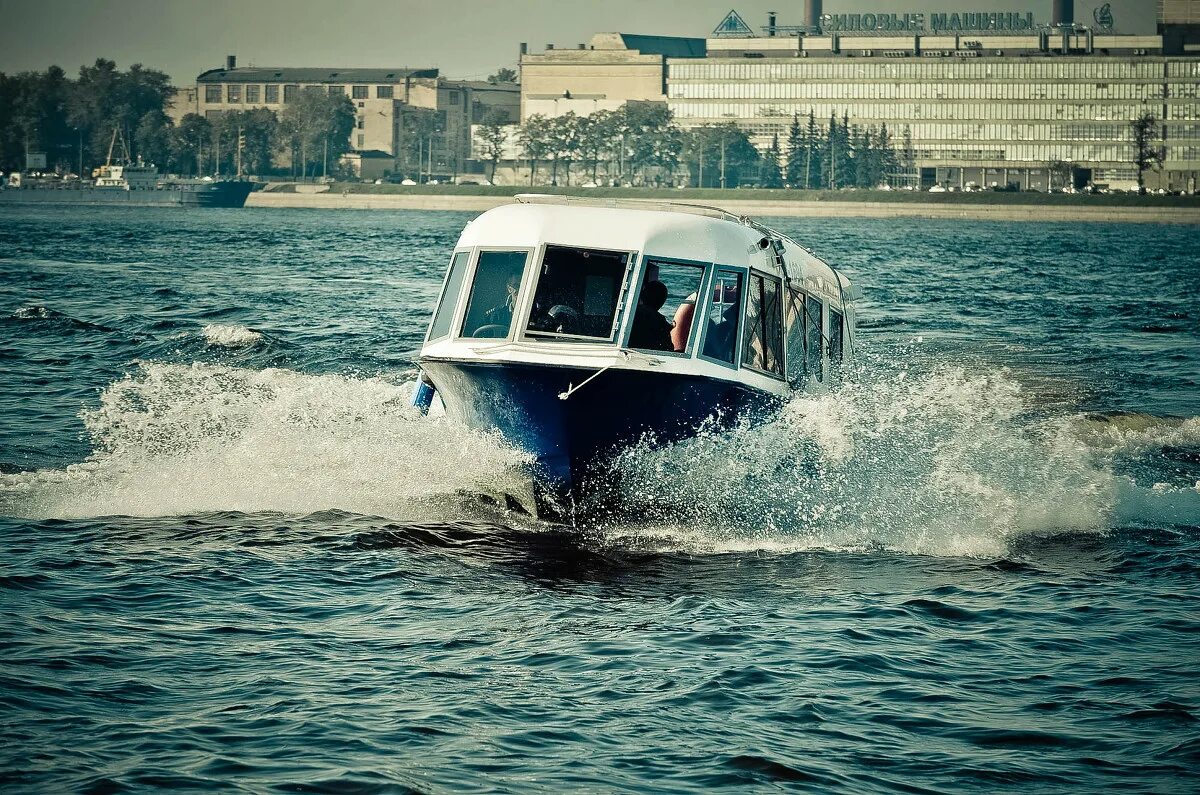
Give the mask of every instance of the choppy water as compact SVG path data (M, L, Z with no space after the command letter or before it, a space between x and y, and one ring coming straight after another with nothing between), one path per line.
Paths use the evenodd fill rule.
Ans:
M836 393L794 399L773 423L623 456L625 511L571 532L508 515L479 497L506 489L521 458L501 441L414 417L406 405L413 357L463 214L6 208L0 216L0 781L7 791L246 788L321 791L662 791L779 788L828 792L1093 791L1190 792L1200 786L1200 228L1181 227L782 219L776 222L861 283L860 372Z

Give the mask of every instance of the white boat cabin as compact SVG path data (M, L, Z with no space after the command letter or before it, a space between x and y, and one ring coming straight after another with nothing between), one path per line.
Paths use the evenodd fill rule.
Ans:
M828 380L832 367L852 351L851 282L803 247L768 228L717 209L668 203L520 195L517 202L487 211L468 224L457 242L421 355L424 360L530 363L568 367L652 370L732 380L776 394Z

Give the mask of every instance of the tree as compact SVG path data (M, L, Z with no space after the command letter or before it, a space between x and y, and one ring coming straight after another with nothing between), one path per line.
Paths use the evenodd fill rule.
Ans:
M807 190L824 184L823 174L822 137L820 130L815 120L815 113L811 108L804 136L806 148L805 159L805 176L804 185Z
M145 162L155 165L163 169L169 169L171 157L171 120L161 111L148 111L140 120L135 130L133 144Z
M1048 187L1050 191L1053 191L1056 185L1065 187L1072 176L1073 168L1071 164L1062 160L1055 159L1048 164Z
M607 143L599 132L609 112L605 111L598 111L592 114L578 117L576 124L577 128L577 149L580 161L586 169L590 163L591 181L596 182L600 154L604 149Z
M899 157L901 170L903 170L905 187L915 187L917 182L915 150L911 133L910 125L905 125L902 138L901 152Z
M884 183L891 186L899 167L899 161L889 132L886 123L882 123L876 138L876 146L878 150L878 166L880 174L880 180L876 184Z
M1130 123L1133 142L1134 164L1137 170L1138 194L1145 194L1144 174L1148 169L1160 167L1164 159L1164 150L1155 143L1162 138L1159 123L1154 114L1150 112L1146 112Z
M211 126L210 138L221 146L212 150L215 156L219 150L221 163L218 170L239 176L264 173L271 169L273 148L279 139L277 118L272 110L264 107L245 111L232 111L220 115ZM336 150L339 157L342 150ZM323 144L321 154L324 155Z
M765 188L783 188L783 180L780 167L780 159L781 155L778 134L773 134L772 142L762 160L760 184Z
M501 67L496 72L487 78L487 82L494 84L507 83L514 83L518 82L518 73L513 69L506 67Z
M279 115L279 132L295 151L299 150L302 176L306 177L320 165L325 172L330 162L334 162L350 148L349 138L355 126L355 108L349 97L344 94L332 95L318 87L307 87L298 92ZM217 143L222 133L214 127Z
M400 119L400 167L403 172L410 173L410 163L416 162L415 175L419 183L428 163L429 174L432 174L432 154L436 140L445 132L441 114L432 109L407 107L402 111Z
M623 142L626 147L632 172L641 171L642 182L646 180L646 170L653 167L673 169L683 148L670 111L664 103L654 102L628 102L622 109L624 119Z
M499 161L503 155L510 128L508 116L505 112L494 107L485 114L479 126L477 133L480 146L483 152L491 166L489 181L495 184L495 174Z
M566 184L570 185L570 168L571 156L578 150L578 135L577 116L572 110L567 113L547 120L547 135L548 153L552 158L552 168L551 185L557 185L559 163L561 159L567 159L566 176Z
M789 132L787 143L787 158L784 173L784 180L788 187L796 188L803 184L807 187L805 176L805 159L807 144L803 130L800 123L798 114L795 114Z
M687 138L687 145L683 152L688 166L699 187L735 187L741 183L746 174L753 174L760 161L761 156L744 131L732 122L720 125L696 127Z
M526 158L530 161L530 185L534 184L536 177L538 161L543 159L549 154L551 145L550 140L551 132L548 119L540 114L532 114L521 126L519 134L519 140Z
M211 124L206 118L194 113L189 113L181 119L179 125L173 129L171 137L171 160L172 168L179 173L201 175L205 173L206 154L210 151L208 144L212 136Z

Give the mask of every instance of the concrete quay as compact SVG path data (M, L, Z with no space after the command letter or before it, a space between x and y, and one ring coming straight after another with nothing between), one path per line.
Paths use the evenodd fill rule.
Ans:
M760 217L816 217L917 218L1011 221L1200 224L1200 207L1175 207L1145 206L946 203L900 202L724 199L696 202L721 207L736 214ZM508 196L445 194L382 194L337 192L307 193L260 191L251 194L245 206L259 208L285 208L446 211L480 212L514 201Z

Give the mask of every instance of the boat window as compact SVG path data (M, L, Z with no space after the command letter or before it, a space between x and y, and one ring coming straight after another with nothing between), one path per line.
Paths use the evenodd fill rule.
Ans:
M540 336L566 336L612 340L614 336L616 317L626 273L631 256L627 253L548 245L543 258L528 326L530 334Z
M668 352L687 352L696 301L705 268L699 265L651 260L647 263L634 314L628 342L628 347Z
M481 251L477 263L462 327L462 336L470 338L506 338L510 331L518 292L528 253L524 251Z
M433 317L427 339L431 341L444 337L449 334L454 312L460 293L470 252L456 252L453 257L439 303Z
M743 366L779 376L783 376L782 349L782 334L779 299L779 282L753 273L749 279L749 289L746 305L746 327L742 357Z
M787 299L785 319L786 329L786 378L793 386L798 385L804 375L805 361L805 293L790 288L787 292Z
M844 354L843 349L843 317L841 313L831 309L829 313L829 357L834 363L838 363L842 362Z
M816 298L809 296L806 301L807 326L806 367L808 375L818 381L822 381L822 354L823 350L822 337L823 319L822 315L823 309L822 303Z
M742 285L742 273L726 270L718 270L714 276L712 293L706 315L707 320L702 353L706 357L733 364L737 348L740 313L740 297Z

